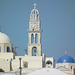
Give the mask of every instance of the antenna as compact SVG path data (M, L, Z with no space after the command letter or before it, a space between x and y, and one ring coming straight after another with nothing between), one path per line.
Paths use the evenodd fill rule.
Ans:
M64 53L66 56L67 52L67 51L65 51Z
M0 33L1 31L1 25L0 27Z

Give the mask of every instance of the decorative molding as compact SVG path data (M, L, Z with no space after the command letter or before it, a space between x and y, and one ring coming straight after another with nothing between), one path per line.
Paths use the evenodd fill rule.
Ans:
M42 32L42 29L36 30L38 31L34 30L27 29L27 31L33 33Z
M43 44L32 43L34 44L27 44L30 46L41 46Z

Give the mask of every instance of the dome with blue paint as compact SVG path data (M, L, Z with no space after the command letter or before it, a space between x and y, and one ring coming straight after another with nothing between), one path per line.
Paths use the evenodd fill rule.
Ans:
M75 63L73 58L71 56L65 55L61 57L60 57L57 62L58 63Z

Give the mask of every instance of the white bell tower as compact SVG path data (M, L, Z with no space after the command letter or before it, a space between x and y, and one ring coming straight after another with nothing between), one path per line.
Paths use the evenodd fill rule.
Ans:
M42 49L41 38L41 34L42 30L40 25L39 14L38 10L36 8L36 3L32 4L34 5L34 8L31 12L30 16L29 27L28 31L29 35L28 33L29 37L28 50L28 55L31 56L41 56L42 54Z

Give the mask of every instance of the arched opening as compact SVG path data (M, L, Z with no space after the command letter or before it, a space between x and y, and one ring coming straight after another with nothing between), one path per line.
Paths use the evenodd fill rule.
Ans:
M0 53L1 51L1 46L0 48Z
M31 34L31 43L34 43L34 36L35 35Z
M72 70L72 65L71 68Z
M52 62L49 60L45 63L47 64L51 64L52 66Z
M37 54L37 49L38 48L34 47L32 49L32 56L36 56Z
M52 65L52 63L49 59L46 63L46 67L51 67Z
M34 14L34 11L31 13Z
M37 15L37 10L36 13Z
M34 20L36 20L36 15L34 15Z
M35 43L38 43L38 34L35 34Z
M34 15L36 13L34 9Z
M10 48L8 46L7 48L7 52L10 52Z
M37 21L39 18L38 19L39 15L37 15L37 16Z

